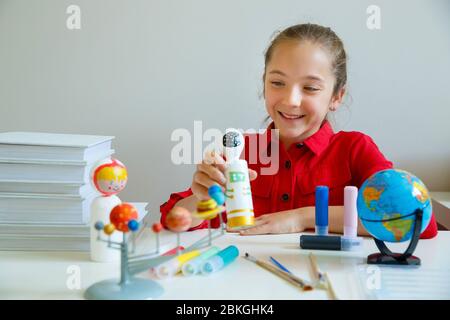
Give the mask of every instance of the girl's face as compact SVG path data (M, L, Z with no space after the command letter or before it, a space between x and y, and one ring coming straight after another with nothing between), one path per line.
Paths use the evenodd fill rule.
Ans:
M288 149L292 143L302 141L318 131L329 109L336 109L342 100L345 88L332 99L332 95L335 79L331 69L331 62L328 54L318 46L308 41L285 41L280 43L275 47L266 69L264 88L266 107L267 111L275 124L275 128L279 130L280 139Z

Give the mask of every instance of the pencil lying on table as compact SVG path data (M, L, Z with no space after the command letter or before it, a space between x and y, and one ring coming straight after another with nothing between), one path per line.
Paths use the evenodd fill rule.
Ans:
M274 274L287 281L297 287L299 287L304 291L312 290L313 288L310 284L292 274L286 272L275 267L270 264L263 261L259 260L254 257L251 256L247 253L245 253L245 257L246 259L255 263L261 267Z

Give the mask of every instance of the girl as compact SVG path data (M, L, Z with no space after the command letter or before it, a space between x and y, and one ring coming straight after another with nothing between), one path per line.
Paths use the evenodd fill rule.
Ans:
M343 191L345 186L353 185L359 188L366 179L375 172L393 167L392 163L386 159L370 137L360 132L334 132L327 120L328 113L338 110L345 94L347 78L346 55L342 42L332 30L315 24L301 24L287 28L276 36L265 53L265 66L263 78L265 103L268 114L272 121L265 134L258 134L256 138L267 142L263 147L269 148L272 143L278 144L279 155L276 160L279 165L278 171L271 175L261 175L261 169L265 166L259 162L255 164L249 163L249 168L255 216L255 227L241 231L241 235L280 233L296 233L315 228L315 188L319 185L329 186L329 230L333 233L343 233ZM171 195L169 201L161 206L161 220L164 225L166 215L175 204L194 212L197 201L208 199L207 188L214 184L225 186L224 166L221 158L214 163L204 162L198 165L189 190ZM422 238L432 238L438 233L434 215L428 227L422 234ZM194 218L190 230L205 228L208 223ZM359 235L368 235L360 224L358 230ZM211 221L214 228L219 226L219 217ZM246 143L244 159L249 159L249 149ZM278 133L273 135L270 129L278 129Z

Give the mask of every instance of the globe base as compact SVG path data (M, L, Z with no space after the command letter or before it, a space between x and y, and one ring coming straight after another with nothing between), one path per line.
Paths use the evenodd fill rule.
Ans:
M418 266L422 263L421 262L420 258L413 256L412 255L406 258L405 259L404 254L398 254L394 253L390 255L387 255L379 253L375 253L368 256L367 261L368 264L374 264L397 265L414 265Z
M413 232L410 243L408 247L404 253L394 253L388 249L384 242L378 239L374 238L375 243L381 253L372 254L368 256L367 261L368 264L375 264L398 265L413 265L418 266L421 264L419 258L412 255L419 241L420 237L420 233L422 224L423 212L421 209L417 209L414 213L416 217L414 224Z

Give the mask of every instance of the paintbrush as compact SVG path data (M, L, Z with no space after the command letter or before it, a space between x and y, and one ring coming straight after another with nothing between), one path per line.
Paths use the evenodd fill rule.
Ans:
M323 273L319 270L315 256L311 253L309 254L309 259L315 281L315 286L320 288L323 289L327 289L327 282Z
M295 286L300 288L304 291L308 291L313 289L314 288L310 284L296 276L279 269L266 262L259 260L256 258L251 256L247 253L246 252L244 257L246 258L246 259L255 263L261 267L274 274L287 281Z

